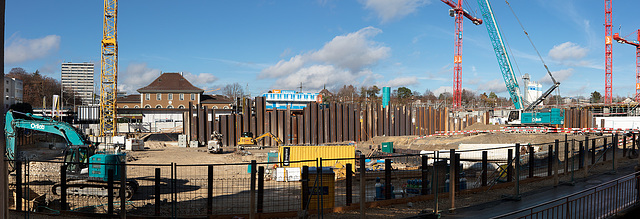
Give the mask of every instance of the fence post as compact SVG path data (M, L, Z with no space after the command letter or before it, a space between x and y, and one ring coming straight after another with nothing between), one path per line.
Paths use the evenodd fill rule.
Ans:
M366 215L365 211L366 199L366 191L365 172L366 172L365 165L365 156L361 154L359 158L360 170L360 193L359 191L360 201L359 203L360 207L361 219L365 219L365 215Z
M623 134L622 136L623 138L623 157L626 157L627 151L627 136Z
M618 146L618 134L616 133L613 138L612 147L612 172L615 173L616 171L616 154Z
M551 176L552 175L552 171L554 154L553 147L552 145L548 145L548 149L547 154L548 158L547 169L547 176Z
M535 157L534 158L535 154L534 149L532 146L528 146L529 154L529 178L533 178L534 177Z
M578 163L579 169L585 168L584 167L584 159L585 155L584 150L584 143L581 141L579 141L579 165Z
M564 149L564 161L565 165L564 166L565 168L564 173L566 174L568 173L569 165L569 144L567 138L567 134L565 134Z
M449 187L450 197L451 207L449 210L450 213L453 213L455 210L455 189L456 191L455 183L457 178L455 175L457 167L456 168L455 162L456 164L455 157L455 149L450 149L449 164L450 162L449 169L449 178L450 176L449 183Z
M633 138L632 143L633 141L632 148L635 153L636 147L637 149L636 145L637 143L636 134L634 131L632 134L632 140Z
M482 150L482 174L481 178L482 182L482 186L487 186L487 182L488 162L488 153L485 149L483 152Z
M392 198L391 195L392 195L391 186L391 160L389 159L385 159L385 171L384 169L385 180L384 189L385 191L384 196L385 194L385 199L388 200Z
M160 215L161 194L160 190L161 174L161 169L159 168L155 168L155 187L154 185L155 193L155 215L158 216Z
M516 175L515 189L514 193L515 193L514 198L518 200L520 199L519 191L520 173L520 143L516 143L515 148L516 155L515 158L514 163L515 161Z
M559 182L559 163L557 163L555 161L553 162L557 164L555 165L553 165L554 173L554 186L558 186ZM553 159L558 161L559 162L559 139L555 139L554 144L554 149L555 147Z
M16 184L16 193L15 198L16 202L16 211L21 211L23 210L22 205L23 201L22 182L22 161L18 160L16 161L15 162L15 168L16 178L15 176Z
M208 165L208 169L207 186L207 215L211 215L213 210L213 165ZM160 168L156 169L159 170L159 169Z
M302 210L308 210L309 193L309 189L308 185L309 181L309 170L308 166L304 165L302 168L301 178L302 186Z
M592 139L592 143L591 146L592 150L591 151L592 157L591 164L593 165L595 164L596 156L596 139Z
M352 196L353 172L353 168L351 163L347 163L346 166L346 206L350 206L352 203Z
M120 179L120 214L121 218L126 218L126 201L127 203L126 196L126 191L127 185L126 187L127 176L126 169L126 165L121 163L118 167L120 168L120 174L121 172Z
M513 149L508 149L508 151L507 156L508 154L507 161L507 182L511 182L513 177L513 172L512 168L513 162Z
M60 189L61 189L60 195L61 195L60 201L61 203L61 210L63 211L67 210L67 188L66 173L67 165L62 165L60 169L61 183Z
M113 215L114 208L113 201L114 197L113 196L113 190L114 176L114 172L112 168L111 168L106 172L108 172L107 189L107 196L108 208L107 214L109 215ZM156 205L157 207L157 202Z
M423 155L422 158L422 163L421 167L422 175L421 174L422 182L421 195L427 195L429 190L428 189L428 157L427 155Z
M607 161L607 138L605 137L602 139L604 140L603 147L603 161Z
M258 197L257 204L257 213L262 213L263 211L264 191L264 168L265 167L262 166L258 167L258 190L257 199Z
M251 164L250 165L251 169L250 184L250 202L249 215L250 219L255 219L256 203L256 180L257 164L256 160L251 160Z

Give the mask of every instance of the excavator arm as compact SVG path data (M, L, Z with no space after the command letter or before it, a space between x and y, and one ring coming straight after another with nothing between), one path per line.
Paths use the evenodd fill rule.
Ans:
M5 120L6 153L6 158L11 160L15 159L16 141L16 129L21 128L55 134L64 138L70 146L75 146L90 145L90 142L86 140L83 134L67 123L55 121L49 118L33 115L29 113L23 113L11 110L6 113ZM20 114L22 118L17 118L16 114Z
M277 137L270 132L267 132L261 135L262 136L257 137L254 139L256 143L260 141L262 141L260 140L266 137L270 137L274 140L280 145L283 145L283 142Z

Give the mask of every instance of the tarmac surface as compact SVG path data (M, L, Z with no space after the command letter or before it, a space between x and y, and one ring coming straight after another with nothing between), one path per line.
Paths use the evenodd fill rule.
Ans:
M619 178L634 172L633 167L624 167L618 169L616 173L605 173L592 176L587 179L577 179L574 181L574 185L568 185L561 183L559 186L546 189L521 194L521 200L517 201L509 200L505 199L468 207L456 209L454 213L449 213L447 210L442 212L441 218L491 218L523 209L579 192Z

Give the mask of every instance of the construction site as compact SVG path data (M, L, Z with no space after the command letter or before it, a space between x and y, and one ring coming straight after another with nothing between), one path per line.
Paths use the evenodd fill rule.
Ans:
M117 0L104 0L99 105L74 108L76 116L72 125L51 109L49 116L44 108L38 113L4 109L4 161L2 166L4 190L3 218L330 218L622 218L636 213L640 198L638 176L640 141L640 86L636 86L635 100L613 102L611 79L611 47L614 41L635 46L640 61L640 43L611 32L611 0L605 0L606 31L605 90L602 103L564 103L548 101L561 86L535 49L553 85L545 90L527 74L522 78L517 78L489 0L477 0L481 17L475 17L462 7L462 1L443 0L456 23L452 102L393 102L391 88L383 86L381 98L363 102L326 100L328 94L274 89L260 96L235 98L204 94L211 91L194 86L182 73L164 73L137 90L140 94L118 97ZM506 107L478 107L462 102L462 22L467 19L476 25L485 25L503 78L510 105ZM639 69L636 74L636 84L640 85Z

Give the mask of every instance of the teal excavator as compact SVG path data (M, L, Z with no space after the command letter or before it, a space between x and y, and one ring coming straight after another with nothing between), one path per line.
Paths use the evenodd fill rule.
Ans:
M118 165L126 163L126 154L103 151L96 151L97 145L87 140L84 134L68 123L56 121L50 118L10 110L6 114L5 121L6 152L5 156L9 161L9 167L10 171L14 171L15 161L19 160L23 161L23 158L16 156L17 152L16 141L16 129L19 128L54 134L62 137L67 141L67 145L64 151L64 163L66 166L67 180L67 194L84 195L106 197L108 193L107 191L108 171L113 170L114 178L114 191L118 193L122 174L119 170ZM134 180L130 179L126 181L125 195L127 199L131 198L138 188L138 183ZM51 190L56 195L60 193L60 184L55 184ZM119 198L119 193L114 196Z

